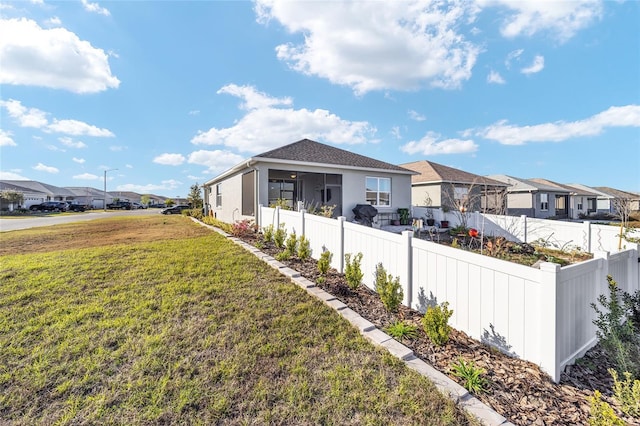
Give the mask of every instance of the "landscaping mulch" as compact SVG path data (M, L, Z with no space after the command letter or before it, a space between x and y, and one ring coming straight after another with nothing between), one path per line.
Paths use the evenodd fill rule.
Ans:
M574 365L567 367L558 384L554 383L546 373L533 363L506 355L493 347L471 338L464 333L453 329L448 343L440 347L432 344L423 330L421 321L423 314L416 310L401 305L397 313L388 313L377 294L363 284L356 290L349 289L343 275L332 269L326 274L324 282L318 283L319 274L316 260L310 259L303 261L293 257L281 262L300 273L304 277L314 282L317 286L330 293L353 310L383 330L395 321L404 320L417 326L418 334L416 338L401 340L403 344L413 350L414 354L461 384L460 380L451 374L450 366L460 358L474 363L486 371L485 377L489 380L488 391L475 396L516 425L567 425L588 424L589 412L588 398L597 388L603 395L603 399L613 405L611 390L613 382L606 369L613 366L599 346L594 347ZM259 244L261 251L275 257L281 250L268 243ZM640 425L637 419L626 418L618 410L617 415L631 425ZM241 238L247 243L256 244L258 240L255 234Z

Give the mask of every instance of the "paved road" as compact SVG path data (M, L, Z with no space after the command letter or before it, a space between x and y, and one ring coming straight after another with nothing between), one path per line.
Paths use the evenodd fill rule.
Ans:
M45 216L18 218L7 219L5 218L0 218L0 232L11 231L60 224L91 220L116 216L123 216L146 215L161 214L159 209L143 209L139 210L108 211L98 210L83 213L78 213L63 215L53 214L49 216Z

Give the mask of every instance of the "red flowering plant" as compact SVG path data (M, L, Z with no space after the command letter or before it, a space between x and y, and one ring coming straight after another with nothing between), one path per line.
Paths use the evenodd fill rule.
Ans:
M477 238L479 234L478 230L474 228L470 228L468 232L468 235L473 238Z

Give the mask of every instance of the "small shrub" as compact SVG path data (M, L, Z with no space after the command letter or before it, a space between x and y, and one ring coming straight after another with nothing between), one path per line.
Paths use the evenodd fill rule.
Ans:
M435 306L429 306L422 320L424 329L428 337L435 345L440 346L444 345L449 340L449 336L451 329L447 322L454 312L448 309L448 302L443 303Z
M263 228L263 241L265 242L269 242L273 241L274 233L274 229L273 224L268 225L268 226Z
M347 253L345 256L345 277L347 284L350 289L355 290L359 287L362 281L363 276L363 272L361 270L361 260L363 256L361 252L353 256L353 261L351 258L351 254Z
M624 381L619 381L617 372L613 369L608 369L609 373L611 374L614 381L613 392L614 390L614 397L622 412L629 416L636 418L640 418L640 380L632 380L631 373L627 372L624 372Z
M640 290L638 290L632 295L626 292L623 292L622 297L625 308L626 309L634 327L636 330L640 330Z
M399 282L399 277L394 277L390 274L388 275L382 263L378 263L376 267L375 280L375 290L379 295L385 308L390 312L396 312L402 300L403 296L403 291Z
M625 424L621 419L616 416L612 407L605 401L601 400L601 393L596 389L593 396L589 397L590 411L590 415L588 422L590 426L624 426Z
M302 260L304 260L308 259L311 255L310 243L308 239L303 235L301 235L298 241L297 254L298 258Z
M603 309L599 309L595 303L591 303L592 308L596 311L597 317L593 322L598 328L596 333L603 347L614 363L617 371L621 373L626 371L631 373L633 377L637 377L640 372L640 346L634 332L633 321L627 320L627 312L621 300L621 292L612 276L608 274L607 278L609 291L608 299L604 294L599 296L597 300Z
M248 219L243 219L245 220L237 221L232 225L231 234L236 237L242 238L250 235L254 233L256 229L254 224L252 220Z
M395 321L385 329L388 334L397 339L409 338L413 338L417 337L417 328L415 325L408 323L404 321Z
M280 207L283 210L292 210L292 209L288 204L288 200L284 199L277 199L275 202L270 204L269 207L272 208Z
M280 225L277 230L275 230L273 237L273 241L276 247L279 248L284 248L284 245L287 233L284 227L284 224L280 224Z
M254 244L255 247L259 249L263 249L265 247L265 243L262 241L256 241Z
M330 266L332 259L332 254L330 251L326 250L324 251L323 251L317 263L317 268L321 275L326 275L330 267Z
M451 366L452 374L457 377L463 380L463 387L474 394L479 394L486 391L488 386L488 380L482 375L487 374L485 370L479 367L476 367L473 361L466 362L460 357L457 362Z
M275 255L275 259L279 261L287 260L290 259L292 254L291 253L288 249L286 249L281 252Z
M319 276L316 280L316 281L318 284L322 284L326 282L326 280L325 276Z
M286 240L285 245L286 250L287 250L292 254L296 253L297 251L297 247L298 243L297 236L295 232L294 232L290 234Z

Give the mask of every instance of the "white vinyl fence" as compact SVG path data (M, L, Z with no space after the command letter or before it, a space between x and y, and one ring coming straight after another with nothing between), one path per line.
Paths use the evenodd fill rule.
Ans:
M590 304L596 303L598 295L608 293L606 275L611 274L622 290L632 293L639 289L638 246L617 252L595 251L594 259L565 267L544 262L539 269L512 263L416 238L410 230L397 234L348 222L344 218L330 219L305 213L261 207L258 220L261 227L282 225L287 231L305 235L310 241L313 258L318 258L324 249L333 253L332 266L342 272L345 253L362 253L363 283L373 289L375 265L381 262L389 274L399 277L404 293L404 304L424 313L429 305L448 302L453 312L450 325L480 341L490 344L513 356L522 358L539 365L557 382L563 369L596 343L595 313ZM510 235L510 239L519 238L518 230L500 228L500 220L487 215L484 219L486 229ZM554 228L559 235L587 228L586 224L569 224L579 227Z
M635 248L635 244L620 238L621 231L619 226L593 224L589 221L577 222L531 218L524 216L510 216L485 214L478 212L465 213L468 228L472 227L477 229L487 236L503 236L512 241L529 243L537 241L559 249L573 249L577 248L585 252L592 253L598 251L617 251L620 243L622 248ZM428 210L431 210L434 218L438 223L442 220L449 220L449 227L454 227L460 225L462 213L448 212L444 213L439 209L413 206L412 211L413 217L424 218ZM630 237L640 238L640 231L636 230L630 233Z

